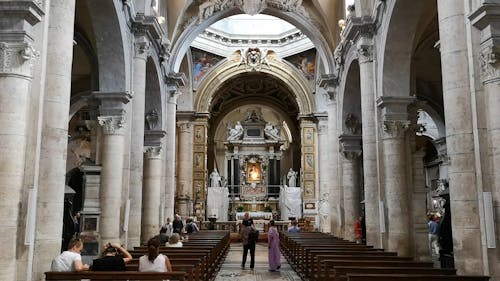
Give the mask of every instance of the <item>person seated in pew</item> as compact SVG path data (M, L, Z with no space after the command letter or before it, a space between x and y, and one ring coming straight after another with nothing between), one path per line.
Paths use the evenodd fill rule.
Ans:
M118 243L113 243L107 242L105 248L102 254L102 258L94 259L92 266L92 271L125 271L126 269L125 264L131 261L132 257L130 253Z
M199 231L199 229L197 225L192 218L190 218L186 220L187 224L186 223L185 229L187 234L196 233L200 232Z
M183 247L183 243L180 240L180 235L176 233L173 233L170 237L168 241L165 245L167 247Z
M167 234L168 229L164 226L162 226L158 235L154 236L160 241L160 244L164 244L169 240L169 236Z
M139 272L172 272L172 267L170 261L168 257L164 255L159 253L160 242L157 238L152 238L147 242L148 250L148 254L140 257L139 260Z
M290 223L293 224L288 228L288 232L292 233L296 233L300 232L300 228L297 226L297 222L298 221L294 220Z
M82 263L81 251L83 250L83 241L78 238L74 238L69 241L68 250L63 252L59 255L53 259L51 266L51 271L62 272L77 271L75 272L89 270L89 265Z

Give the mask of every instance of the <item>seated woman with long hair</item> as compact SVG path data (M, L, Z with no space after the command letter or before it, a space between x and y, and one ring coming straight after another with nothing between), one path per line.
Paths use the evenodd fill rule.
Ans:
M160 240L153 238L147 242L148 250L148 254L140 257L139 262L139 272L172 272L172 267L170 261L168 257L164 255L159 253Z

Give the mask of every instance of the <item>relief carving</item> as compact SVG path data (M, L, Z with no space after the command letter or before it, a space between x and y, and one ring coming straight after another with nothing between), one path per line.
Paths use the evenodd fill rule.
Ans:
M483 49L480 54L479 59L481 67L481 79L484 83L488 83L500 80L500 75L499 62L496 57L496 53L491 45L488 47Z
M34 61L38 58L40 54L35 50L31 44L22 42L14 43L0 42L0 74L16 74L31 77L34 63Z
M98 119L99 125L102 126L103 130L104 133L110 135L119 134L123 133L122 127L123 128L125 124L125 120L124 116L99 116Z

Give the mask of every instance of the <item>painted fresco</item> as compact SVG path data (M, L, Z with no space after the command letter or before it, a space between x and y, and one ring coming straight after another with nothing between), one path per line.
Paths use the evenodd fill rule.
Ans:
M306 79L310 80L314 80L315 76L316 58L316 49L312 49L305 51L285 58L285 60L291 63L300 70Z
M192 48L193 68L193 80L197 82L201 80L206 73L215 65L224 58L222 57L196 48Z

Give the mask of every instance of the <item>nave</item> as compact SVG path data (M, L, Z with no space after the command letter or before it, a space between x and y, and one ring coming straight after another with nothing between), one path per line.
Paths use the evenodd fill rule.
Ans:
M260 242L256 245L255 262L254 270L250 270L248 267L249 260L247 260L247 267L242 270L241 265L243 248L242 244L238 242L239 243L231 243L229 251L225 260L215 280L216 281L258 281L262 280L285 281L300 281L301 279L289 264L283 256L281 256L281 267L279 271L275 271L273 272L269 271L268 260L268 251L266 243Z

